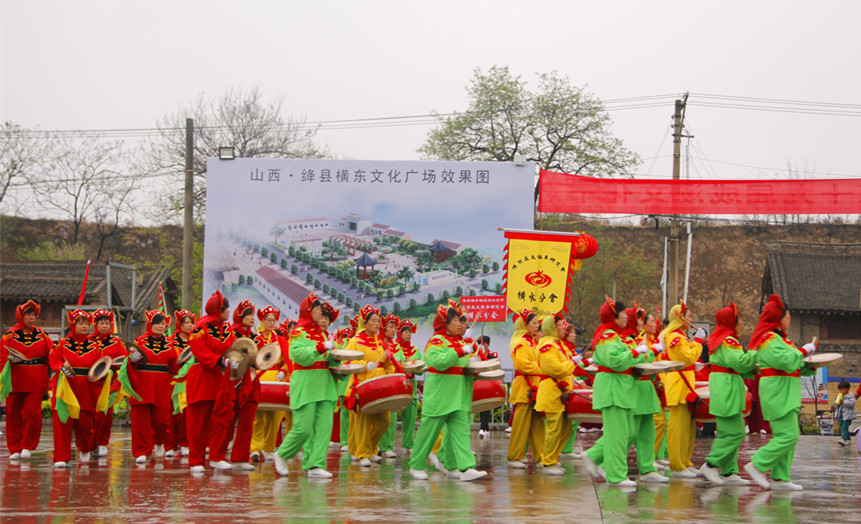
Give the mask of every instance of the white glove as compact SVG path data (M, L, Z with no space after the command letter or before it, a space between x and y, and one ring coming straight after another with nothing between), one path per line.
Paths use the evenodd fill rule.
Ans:
M594 360L593 358L588 358L587 360L586 358L585 364L587 367L593 364Z
M327 340L324 344L325 348L328 350L330 350L334 348L334 344L331 340Z
M659 342L659 343L653 345L653 349L656 353L660 353L664 351L666 349L665 348L664 344Z
M474 350L474 348L472 344L467 344L462 347L463 352L466 354L471 354Z
M286 373L282 370L277 374L276 379L278 381L282 381L285 377L286 379Z
M703 363L698 361L694 363L695 370L697 371L702 370L702 369L707 366Z
M649 347L645 344L640 344L640 345L636 347L636 352L640 355L642 355L649 351Z
M137 352L132 353L129 358L132 362L137 362L143 357L142 353L135 351Z
M576 364L580 364L580 363L583 359L582 355L579 354L574 357L573 357L572 361Z
M225 368L229 368L235 370L239 368L239 362L235 362L225 357L223 360L223 365Z
M707 336L708 334L706 330L702 328L698 328L695 335L695 339L704 340Z
M377 362L373 361L369 362L367 362L366 366L366 370L368 371L372 371L377 368L379 364Z
M239 368L240 364L239 362L234 361L230 361L229 365L232 370L236 370Z
M468 328L465 332L463 336L463 338L470 339L468 338L472 338L472 329L470 328Z
M814 354L817 350L817 349L816 345L812 342L806 344L801 348L803 349L807 352L806 355L809 356Z

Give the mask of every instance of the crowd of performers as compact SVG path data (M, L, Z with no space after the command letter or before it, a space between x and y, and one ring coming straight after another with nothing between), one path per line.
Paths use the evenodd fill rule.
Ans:
M228 301L218 290L208 299L202 319L183 309L170 317L158 311L146 311L146 332L127 347L115 333L113 312L101 309L89 314L79 309L68 312L70 333L56 344L35 324L41 307L31 300L15 309L17 324L0 339L0 396L7 399L7 444L12 460L28 460L41 439L41 401L50 388L53 425L53 466L63 468L72 460L72 435L80 464L107 454L114 406L128 398L134 461L141 464L163 457L187 456L191 473L203 473L207 464L213 469L254 469L253 463L271 459L278 474L288 475L290 460L301 454L301 467L310 477L329 478L325 457L333 440L363 468L393 457L397 413L367 413L357 408L357 386L367 381L403 371L404 361L424 359L428 373L424 381L421 424L415 433L418 400L415 376L408 374L414 397L401 416L409 473L416 480L426 480L428 462L451 477L470 482L488 475L477 468L470 444L474 376L464 371L471 362L497 356L473 339L464 308L454 300L438 307L423 355L411 341L417 325L367 305L342 329L329 333L340 312L312 293L301 303L298 320L281 319L280 311L270 306L257 311L247 299L231 311ZM797 348L787 337L791 316L778 296L770 296L746 350L739 341L741 315L733 303L715 313L716 328L708 339L710 411L716 418L717 436L705 461L697 470L692 461L696 425L689 404L695 403L697 365L707 333L702 329L690 340L691 313L684 303L671 308L668 325L660 332L657 317L608 298L600 310L600 324L589 347L575 351L576 331L561 315L540 315L525 309L514 314L515 330L509 347L516 374L507 400L513 407L507 467L525 470L529 448L534 466L547 475L563 475L559 457L572 456L577 426L566 414L569 398L591 387L592 408L602 413L604 434L581 456L590 474L616 486L636 486L628 473L627 456L631 446L636 450L639 482L669 482L659 469L669 469L671 478L702 478L714 484L750 484L739 474L738 449L745 436L746 377L758 374L760 408L774 435L743 468L749 478L765 489L801 490L789 477L799 431L800 375L809 371L802 359L817 350L813 342ZM277 343L282 357L262 373L224 355L242 337L261 348ZM289 411L258 411L261 383L289 382ZM633 373L634 365L664 360L682 362L685 369L650 376ZM336 376L331 351L338 349L358 351L362 356L351 361L355 374ZM87 380L92 367L107 356L112 370L101 380ZM331 435L337 419L341 435ZM173 320L176 333L165 336Z

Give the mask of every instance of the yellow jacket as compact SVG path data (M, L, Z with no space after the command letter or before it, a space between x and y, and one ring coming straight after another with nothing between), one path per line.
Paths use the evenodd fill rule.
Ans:
M513 404L518 403L529 403L529 393L532 387L538 387L541 371L538 364L536 352L536 341L530 336L524 333L519 340L513 340L511 344L511 356L517 373L511 387L509 402Z
M571 356L557 337L543 337L539 343L537 358L541 373L548 376L540 381L535 409L542 412L557 413L566 411L566 407L561 400L562 391L556 383L564 383L566 392L573 389L573 373L575 365L571 360Z
M667 335L666 340L666 351L669 360L684 362L687 367L692 367L702 354L702 345L689 340L681 331L677 330ZM686 397L691 391L682 376L683 374L689 385L695 388L695 374L692 370L666 373L663 377L667 406L686 404Z
M352 363L366 365L369 361L378 362L378 366L373 370L351 375L348 387L351 388L366 380L388 374L395 373L395 369L390 359L385 358L385 349L376 336L370 336L365 332L361 332L348 342L346 349L351 350L360 351L364 353L364 359L349 361Z

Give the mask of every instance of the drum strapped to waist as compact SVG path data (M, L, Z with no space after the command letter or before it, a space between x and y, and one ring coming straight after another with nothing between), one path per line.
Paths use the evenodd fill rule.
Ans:
M472 374L476 375L483 372L496 370L501 369L501 361L498 359L487 359L489 360L470 362L466 367L467 371Z
M664 360L647 363L641 363L633 366L633 374L636 376L641 376L652 375L682 370L685 368L685 364L680 361L662 361Z
M421 360L407 360L402 363L402 367L406 373L414 374L415 375L425 373L428 369L425 361Z
M803 359L807 366L814 369L827 366L838 363L844 360L843 354L837 353L816 353Z
M699 422L715 422L717 417L710 413L710 390L709 386L700 386L695 389L694 393L699 401L687 404L692 413L692 417ZM746 417L750 415L752 408L752 397L749 391L745 387L745 407L742 415Z
M403 410L413 401L413 389L411 383L405 374L395 373L367 379L355 386L356 401L360 411L365 414L376 414L386 412L398 412Z
M501 380L479 380L473 384L472 405L471 410L473 413L493 410L505 404L506 400L506 392L504 384ZM505 374L500 369L499 373ZM488 373L494 373L494 371L489 371ZM483 374L478 375L480 378Z
M361 373L365 371L365 366L361 364L350 364L342 362L339 366L335 368L331 368L332 372L338 375L350 375L357 374Z
M290 383L277 381L260 381L260 390L258 407L258 411L291 411L290 404Z
M337 361L341 361L364 360L364 353L361 351L342 349L333 349L328 352L331 359Z
M505 376L505 372L500 369L496 369L498 370L486 371L475 375L475 378L479 381L502 381Z
M602 423L602 413L593 409L593 389L575 389L568 392L568 401L566 406L566 410L569 420L584 422Z

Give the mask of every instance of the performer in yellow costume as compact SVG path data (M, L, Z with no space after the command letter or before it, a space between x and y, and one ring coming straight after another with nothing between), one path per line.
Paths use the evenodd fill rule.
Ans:
M525 455L528 441L533 454L533 461L536 465L541 462L541 456L544 445L545 430L543 421L534 408L538 386L542 374L538 364L536 347L540 332L541 322L538 315L526 309L514 316L516 330L511 340L510 349L515 369L515 378L512 384L509 401L513 406L512 426L508 454L508 466L515 469L525 469L526 465L522 461Z

